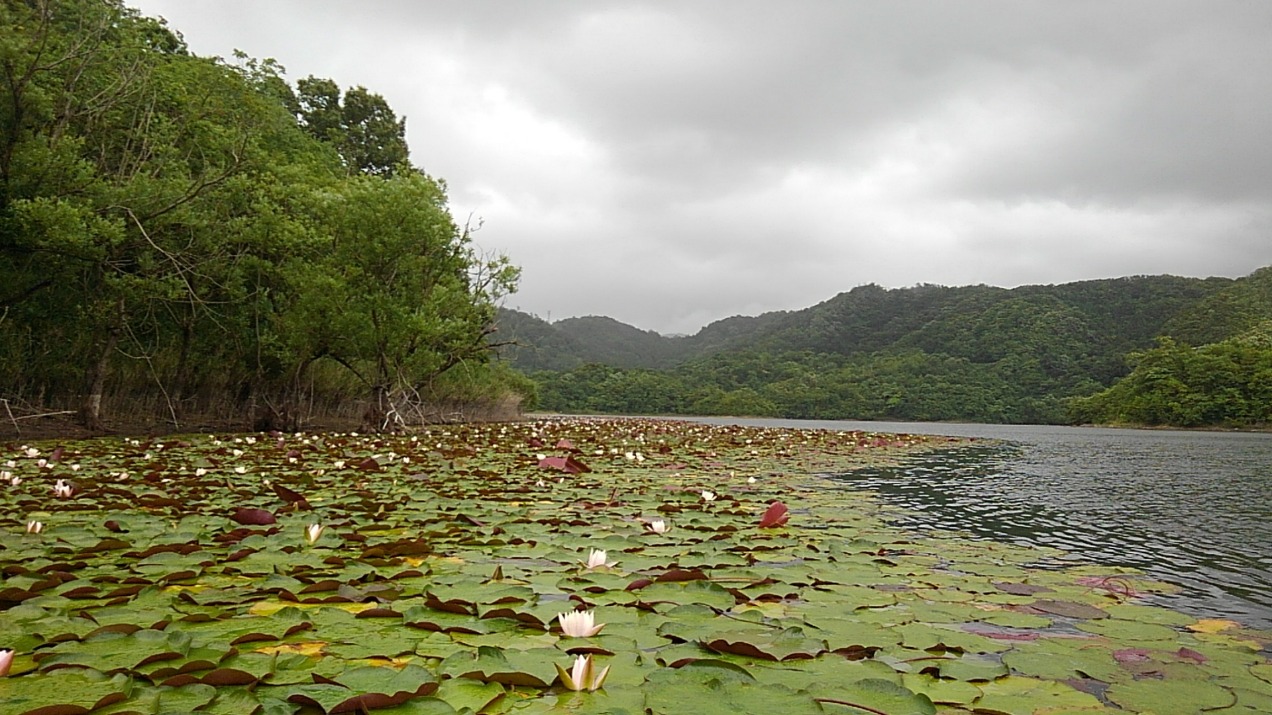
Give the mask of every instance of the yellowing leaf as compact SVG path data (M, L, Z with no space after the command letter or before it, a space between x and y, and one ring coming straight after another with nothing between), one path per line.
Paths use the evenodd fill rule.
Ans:
M1202 633L1218 633L1239 627L1240 624L1232 620L1207 618L1208 619L1201 619L1188 627L1191 631Z
M303 610L310 610L330 608L337 609L353 613L357 613L378 606L374 603L314 603L310 604L272 600L270 601L261 601L254 604L248 609L248 613L255 616L270 616L285 608L291 607Z
M255 649L255 652L271 655L278 654L296 654L313 657L322 655L324 647L328 645L326 642L314 641L308 642L292 643L270 646Z

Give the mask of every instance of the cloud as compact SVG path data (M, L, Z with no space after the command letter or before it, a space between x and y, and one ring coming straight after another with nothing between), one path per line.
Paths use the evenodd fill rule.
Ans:
M1239 276L1272 262L1272 83L1271 4L1245 1L872 3L713 1L671 3L622 0L607 3L454 1L345 3L328 0L144 0L142 12L167 15L198 53L228 56L234 47L282 62L295 78L312 74L381 92L406 120L415 163L448 181L455 213L485 219L477 238L483 247L508 253L524 270L521 290L508 304L554 318L597 313L665 332L692 332L711 319L812 305L865 282L899 287L919 283L1016 285L1148 273Z

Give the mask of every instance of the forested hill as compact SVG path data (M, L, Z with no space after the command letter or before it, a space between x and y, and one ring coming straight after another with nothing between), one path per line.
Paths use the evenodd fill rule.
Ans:
M1163 335L1190 345L1203 345L1247 332L1272 316L1271 268L1242 279L1143 276L1007 289L984 286L951 287L924 285L896 290L866 284L802 311L732 318L709 325L693 336L665 337L604 318L570 319L551 324L520 312L502 311L500 337L521 343L507 355L514 365L533 374L540 386L540 405L546 409L576 411L763 415L809 418L959 420L1010 422L1061 422L1098 416L1089 410L1075 414L1072 399L1107 389L1131 370L1133 358Z

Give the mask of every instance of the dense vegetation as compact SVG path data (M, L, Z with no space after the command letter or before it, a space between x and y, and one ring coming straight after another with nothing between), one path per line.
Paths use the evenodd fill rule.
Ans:
M1272 339L1272 267L1238 280L1149 276L1016 288L923 286L892 290L863 285L807 310L720 321L689 337L661 337L603 318L572 319L552 324L505 310L499 322L521 346L507 353L514 364L531 371L540 387L540 406L546 410L615 413L723 414L828 419L954 420L1018 423L1088 422L1194 426L1246 426L1272 423Z
M325 404L370 404L367 420L383 424L430 405L493 399L525 381L486 359L497 299L514 288L518 273L504 258L481 255L448 212L444 183L409 165L404 125L382 97L358 86L343 93L333 81L310 77L290 86L278 64L239 56L234 63L191 55L177 33L113 0L31 1L0 4L0 395L8 408L77 410L85 425L99 428L108 413L160 414L176 427L202 417L261 414L280 427Z

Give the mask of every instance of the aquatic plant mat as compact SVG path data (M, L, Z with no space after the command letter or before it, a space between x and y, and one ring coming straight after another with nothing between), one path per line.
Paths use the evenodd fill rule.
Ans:
M0 686L3 713L371 713L425 715L448 713L989 713L1030 714L1272 712L1272 672L1263 635L1223 620L1201 620L1141 602L1141 596L1168 588L1138 574L1096 567L1044 568L1056 552L950 537L922 537L888 525L888 507L820 476L963 443L947 438L725 427L647 420L567 420L499 425L447 426L405 437L340 434L181 437L9 445L1 466L0 645L16 655ZM59 478L72 494L54 495Z

